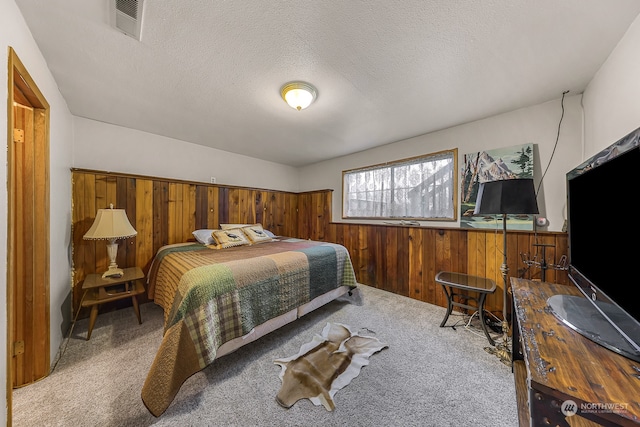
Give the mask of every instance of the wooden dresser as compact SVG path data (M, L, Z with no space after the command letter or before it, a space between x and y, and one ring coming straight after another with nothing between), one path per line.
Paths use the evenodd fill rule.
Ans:
M555 317L546 304L548 297L558 294L581 295L578 289L573 286L511 278L514 307L513 348L513 369L515 380L520 426L591 426L595 425L616 426L640 426L640 363L619 355L585 338L565 325Z

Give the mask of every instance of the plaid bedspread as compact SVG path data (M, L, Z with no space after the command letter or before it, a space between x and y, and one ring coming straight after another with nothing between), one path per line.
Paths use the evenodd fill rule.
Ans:
M224 249L213 249L200 244L173 245L159 249L148 274L148 296L164 309L164 337L142 389L142 400L154 416L160 416L170 404L185 380L214 361L217 349L227 341L245 335L258 325L294 309L329 291L344 285L356 287L356 279L348 252L342 245L299 239L285 239L278 241Z

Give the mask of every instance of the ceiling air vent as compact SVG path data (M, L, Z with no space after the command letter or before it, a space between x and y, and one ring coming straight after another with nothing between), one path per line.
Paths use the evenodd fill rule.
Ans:
M115 24L116 28L123 32L123 33L136 39L136 40L140 40L142 17L142 12L143 0L115 0Z

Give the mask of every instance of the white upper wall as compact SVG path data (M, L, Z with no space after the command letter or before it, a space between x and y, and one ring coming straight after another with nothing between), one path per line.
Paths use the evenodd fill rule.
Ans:
M562 229L565 217L565 174L581 162L582 120L581 96L568 94L564 100L564 112L558 144L554 151L559 122L562 114L561 99L535 106L518 110L444 130L412 138L358 153L300 168L300 183L301 191L323 188L333 188L333 220L342 222L342 171L440 151L457 147L460 168L464 154L530 143L534 144L535 166L534 179L537 190L543 174L549 165L538 196L539 214L549 220L548 231L558 231ZM422 225L438 227L452 227L459 226L460 211L456 222L423 221Z
M583 98L583 105L585 117L584 142L585 151L583 160L587 159L615 142L640 126L640 16L632 24L623 38L586 88Z
M166 137L78 117L74 117L75 142L73 164L77 168L126 173L210 183L210 177L215 177L218 184L222 184L287 191L298 191L298 172L297 168L198 145Z
M71 317L70 307L68 298L71 292L70 264L71 224L71 151L73 136L71 115L45 62L14 0L0 0L0 45L2 49L3 65L0 69L0 97L4 100L8 99L7 84L8 79L7 70L8 47L12 47L50 105L50 291L51 361L54 360ZM0 260L0 277L6 278L8 197L6 184L0 190ZM0 425L7 425L6 387L7 375L6 367L8 350L6 346L0 352ZM0 135L7 136L7 102L0 102ZM0 343L7 343L7 309L0 317ZM7 177L7 147L0 151L0 174ZM6 294L6 280L0 280L0 307L7 307Z

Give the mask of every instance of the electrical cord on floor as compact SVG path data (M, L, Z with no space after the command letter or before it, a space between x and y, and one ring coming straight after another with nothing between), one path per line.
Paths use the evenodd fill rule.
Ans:
M80 312L82 307L82 302L83 302L88 291L88 288L83 294L80 302L79 307L73 320L72 324L69 329L69 332L67 337L63 348L53 365L51 369L50 374L54 372L59 362L65 353L75 325Z
M462 313L454 311L450 315L457 316L461 316L462 318L457 320L452 326L448 326L457 331L456 327L462 323L464 323L463 328L469 332L473 334L478 336L485 337L484 332L480 327L473 326L471 323L476 316L479 320L478 311L476 311L470 315L466 313ZM498 341L502 336L502 332L496 332L489 328L489 333L494 341ZM500 322L502 321L492 313L487 311L486 313L493 317L495 321Z

